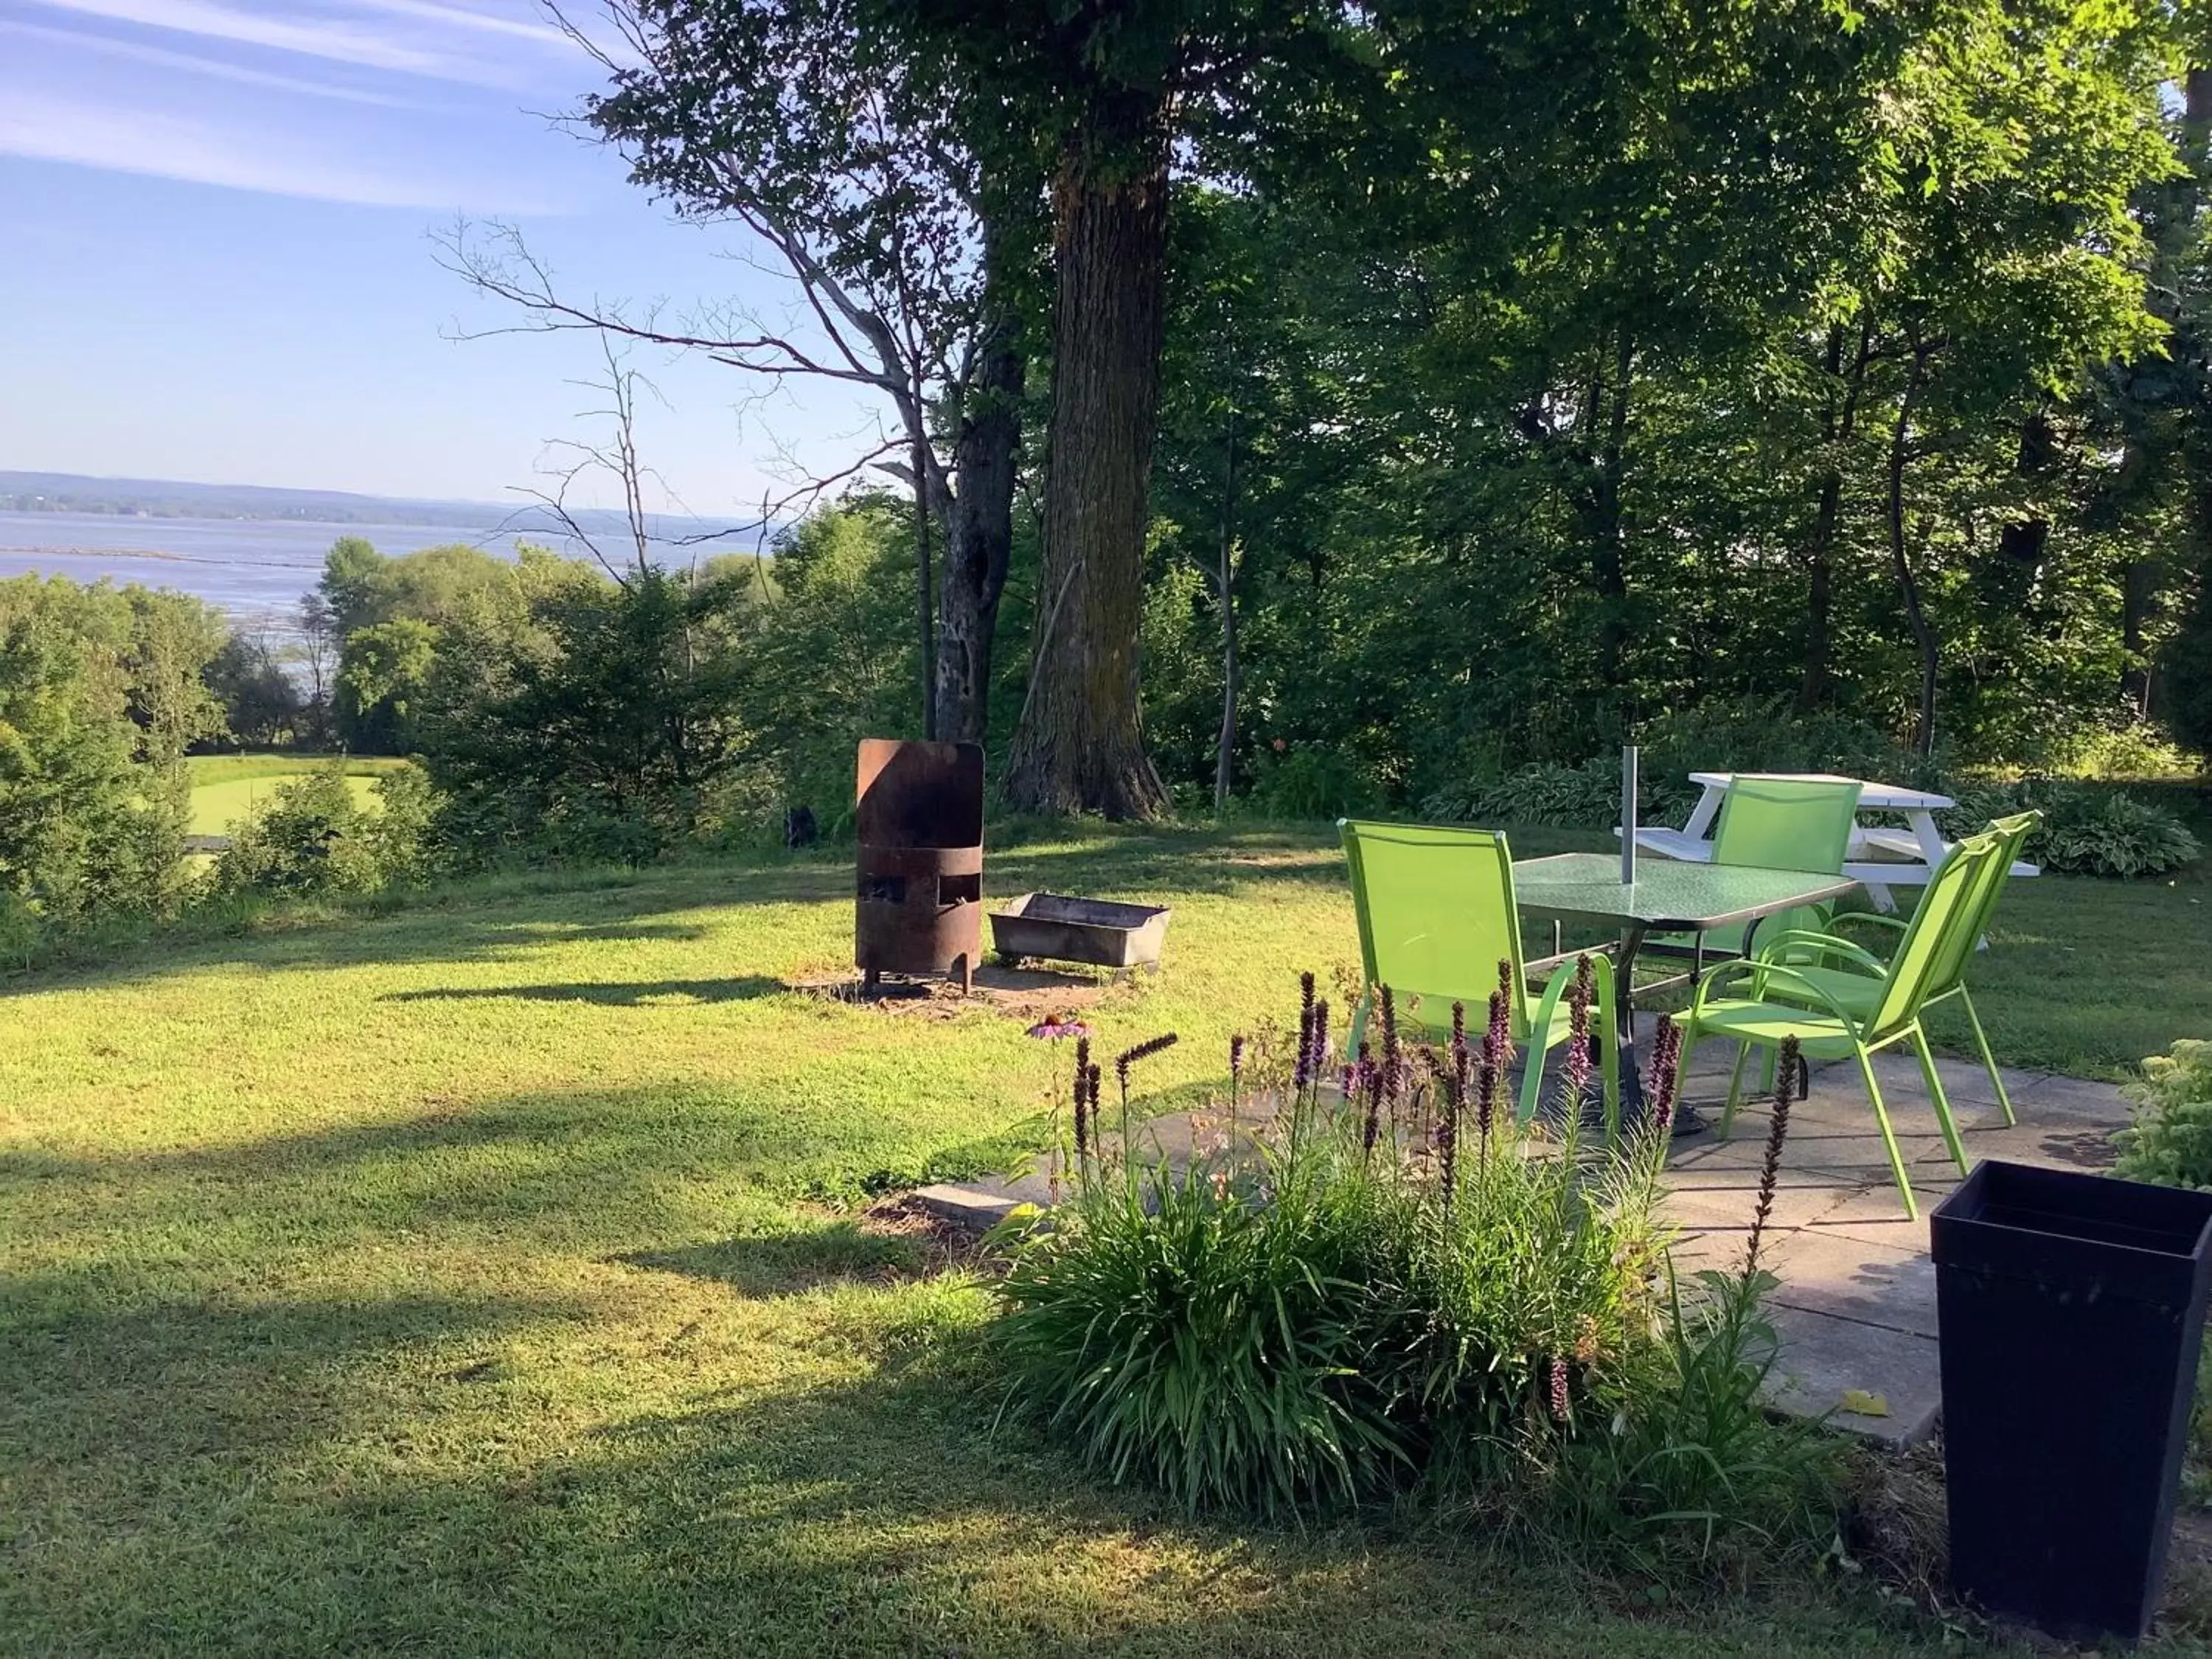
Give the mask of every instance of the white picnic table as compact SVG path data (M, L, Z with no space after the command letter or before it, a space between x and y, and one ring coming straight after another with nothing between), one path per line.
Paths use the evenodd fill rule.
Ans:
M1904 816L1908 828L1858 823L1854 830L1841 874L1861 883L1881 911L1894 910L1893 885L1925 885L1950 848L1935 822L1934 812L1956 805L1954 799L1937 793L1826 774L1693 772L1690 777L1704 792L1683 829L1638 828L1636 837L1638 847L1676 860L1710 862L1713 855L1712 831L1729 786L1735 776L1829 782L1856 782L1860 788L1858 812ZM2015 861L2009 872L2017 878L2039 875L2038 866Z

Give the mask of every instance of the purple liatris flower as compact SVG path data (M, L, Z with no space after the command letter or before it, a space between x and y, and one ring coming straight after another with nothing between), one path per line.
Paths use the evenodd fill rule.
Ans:
M1316 1007L1315 975L1310 970L1300 974L1301 1000L1298 1043L1294 1060L1293 1086L1301 1089L1316 1079L1315 1056L1317 1046L1315 1041Z
M1570 1403L1568 1364L1564 1358L1555 1357L1551 1361L1549 1370L1549 1392L1552 1413L1556 1420L1564 1424L1568 1420Z
M1364 1108L1362 1142L1364 1152L1371 1153L1378 1138L1382 1101L1382 1081L1380 1070L1372 1059L1370 1045L1363 1041L1359 1046L1356 1067Z
M1570 1013L1567 1053L1562 1066L1562 1085L1565 1097L1565 1110L1577 1115L1593 1069L1589 1043L1593 972L1587 954L1580 957L1577 972L1567 994ZM1538 1063L1533 1057L1529 1063L1533 1066Z
M1398 1025L1395 994L1391 987L1386 984L1378 988L1379 1014L1382 1038L1382 1085L1387 1097L1395 1100L1402 1088L1403 1056Z
M1073 1088L1073 1128L1075 1148L1079 1159L1088 1150L1088 1093L1094 1073L1090 1059L1090 1042L1087 1036L1079 1038L1076 1052Z
M1652 1133L1663 1139L1669 1132L1679 1094L1681 1048L1681 1030L1668 1014L1661 1014L1655 1031L1650 1079L1645 1091L1650 1103L1650 1126Z
M1769 1132L1763 1158L1759 1187L1742 1275L1747 1279L1757 1271L1759 1254L1778 1189L1780 1164L1798 1076L1800 1045L1796 1034L1785 1036L1780 1046Z

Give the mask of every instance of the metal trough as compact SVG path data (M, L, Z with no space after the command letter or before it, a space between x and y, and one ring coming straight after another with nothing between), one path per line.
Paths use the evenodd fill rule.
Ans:
M1002 957L1031 957L1073 962L1114 969L1144 967L1157 970L1172 908L1089 899L1034 891L1014 897L1006 909L989 913L994 948Z

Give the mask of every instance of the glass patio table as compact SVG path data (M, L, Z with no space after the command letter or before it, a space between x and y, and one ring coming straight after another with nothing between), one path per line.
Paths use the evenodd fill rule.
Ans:
M1633 1100L1640 1108L1641 1089L1632 1048L1632 976L1644 939L1650 933L1702 933L1841 896L1862 884L1855 877L1656 859L1638 860L1633 884L1620 881L1620 859L1613 854L1571 854L1515 861L1513 873L1518 908L1568 920L1617 927L1620 942L1615 966L1624 1121ZM1748 930L1744 943L1747 952L1753 942Z

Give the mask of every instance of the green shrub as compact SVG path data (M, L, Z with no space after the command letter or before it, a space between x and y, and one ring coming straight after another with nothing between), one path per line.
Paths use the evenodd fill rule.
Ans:
M2043 811L2044 821L2023 849L2027 858L2056 872L2119 878L2162 875L2187 866L2201 856L2202 845L2179 818L2164 808L2112 787L2033 777L2013 781L1971 781L1948 787L1958 805L1938 814L1939 825L1951 836L1974 833L1995 817L2029 809Z
M2194 836L2172 813L2124 793L2103 790L2079 790L2063 798L2031 842L2031 854L2049 869L2064 872L2124 878L2162 875L2195 862L2203 849Z
M233 827L230 845L216 860L212 884L217 893L293 895L368 892L425 879L433 871L429 829L440 804L426 777L412 765L382 774L375 787L382 811L364 807L356 800L342 765L333 763L276 790L264 803Z
M2126 1178L2198 1189L2212 1189L2212 1042L2186 1039L2177 1042L2168 1054L2145 1059L2143 1079L2124 1088L2133 1107L2132 1125L2117 1138L2121 1153L2116 1172Z
M1124 1077L1119 1125L1101 1124L1097 1071L1079 1047L1073 1139L1055 1150L1054 1182L1074 1187L1068 1202L1014 1229L994 1345L1010 1405L1106 1478L1154 1485L1188 1510L1326 1510L1416 1485L1589 1543L1632 1565L1710 1559L1727 1544L1796 1545L1833 1517L1825 1464L1765 1419L1758 1395L1772 1339L1759 1312L1769 1279L1751 1271L1674 1297L1654 1207L1675 1066L1670 1054L1655 1060L1655 1126L1610 1148L1583 1129L1584 1048L1562 1049L1559 1105L1525 1127L1516 1121L1502 1065L1504 1032L1431 1051L1401 1046L1385 994L1377 1044L1327 1091L1328 1008L1310 1000L1297 1036L1233 1046L1230 1099L1179 1170L1131 1122Z
M1264 818L1299 820L1331 817L1376 811L1382 799L1376 781L1352 759L1338 750L1321 745L1297 744L1262 752L1247 800L1248 810Z

